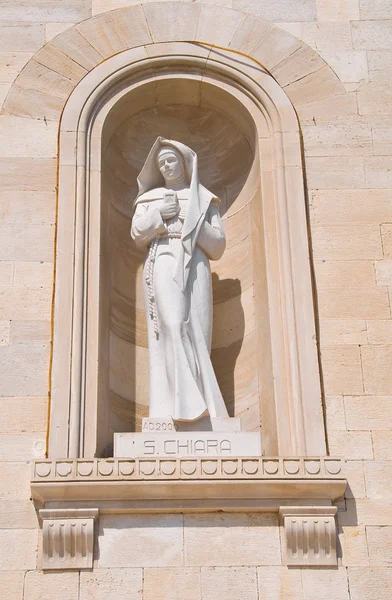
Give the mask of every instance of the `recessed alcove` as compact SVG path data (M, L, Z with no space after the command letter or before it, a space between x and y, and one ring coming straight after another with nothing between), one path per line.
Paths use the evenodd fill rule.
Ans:
M244 431L261 430L265 455L318 456L325 454L325 446L311 284L299 125L295 112L283 89L259 64L236 54L194 44L172 43L124 51L97 66L77 86L64 107L60 131L58 219L52 393L49 450L50 457L100 457L111 444L113 432L137 430L148 404L148 369L145 314L140 285L143 256L131 242L129 231L138 173L154 140L160 135L184 142L198 152L201 183L218 195L229 245L221 260L212 264L214 285L214 325L212 359L230 415L241 416Z
M138 250L130 237L130 223L133 201L137 193L137 176L157 135L183 142L197 152L201 182L221 199L220 207L227 238L226 252L220 260L212 263L214 311L212 358L217 377L230 415L241 417L243 430L256 431L260 429L260 383L257 370L256 345L255 300L254 279L260 276L261 264L255 265L251 227L252 219L252 203L259 187L257 132L249 114L237 100L208 83L183 77L153 81L127 94L108 112L102 132L102 239L106 241L102 293L106 299L101 302L101 320L110 329L101 348L101 369L107 387L102 389L104 403L108 403L108 443L115 431L139 430L142 417L147 416L149 395L148 384L148 355L146 321L141 278L144 254Z

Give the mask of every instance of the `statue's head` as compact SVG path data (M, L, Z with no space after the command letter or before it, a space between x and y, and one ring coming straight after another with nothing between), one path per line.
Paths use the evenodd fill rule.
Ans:
M166 182L169 183L180 179L186 177L185 165L181 154L176 148L169 146L162 146L157 155L157 165Z

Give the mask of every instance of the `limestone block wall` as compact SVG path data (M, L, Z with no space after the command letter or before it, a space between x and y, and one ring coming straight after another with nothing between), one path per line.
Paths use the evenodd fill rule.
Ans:
M392 321L391 317L392 251L391 157L392 151L392 9L389 0L210 0L209 9L215 15L213 37L224 46L225 34L220 16L225 6L265 19L312 47L333 69L348 92L338 105L331 99L314 107L301 103L301 74L289 84L291 99L298 111L303 135L322 372L329 452L347 457L349 487L339 507L339 569L288 569L282 566L280 534L276 515L254 514L123 516L121 521L101 517L94 571L46 573L37 570L38 522L29 497L29 459L44 456L47 424L56 202L57 125L50 118L60 110L54 101L48 118L37 120L0 113L0 598L10 600L77 600L81 599L194 600L310 600L390 600L392 584ZM125 0L0 0L0 105L15 79L35 52L61 31L92 16L135 3ZM308 93L322 85L324 71L320 68L305 82ZM72 88L72 73L63 79L60 95L66 99ZM41 73L29 66L32 86ZM51 89L50 68L45 74L47 89ZM40 103L40 97L31 95L31 103Z

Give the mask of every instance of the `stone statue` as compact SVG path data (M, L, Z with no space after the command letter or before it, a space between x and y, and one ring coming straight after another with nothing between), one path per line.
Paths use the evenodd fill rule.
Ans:
M199 183L197 154L182 143L157 137L138 178L139 192L134 204L131 235L139 247L148 249L143 272L143 281L147 318L150 376L150 417L169 417L179 421L194 421L204 416L217 417L229 417L217 382L210 358L212 327L212 284L209 260L218 260L225 250L225 236L219 213L219 199Z

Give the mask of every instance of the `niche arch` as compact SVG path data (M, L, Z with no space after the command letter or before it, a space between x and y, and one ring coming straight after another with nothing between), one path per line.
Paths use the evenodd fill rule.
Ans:
M326 454L310 272L299 124L291 102L277 82L257 63L238 54L195 43L170 42L126 50L105 61L87 74L68 99L61 118L60 133L57 253L51 412L49 446L49 457L90 457L101 454L110 439L107 431L110 347L107 337L110 329L103 315L110 315L109 295L105 293L102 275L107 267L110 253L102 233L108 215L102 210L103 189L101 171L105 169L103 146L115 134L117 121L112 117L131 102L134 113L151 108L151 94L145 94L146 86L153 86L164 107L171 104L164 99L177 85L190 92L189 106L208 107L230 117L247 140L252 156L249 173L237 199L251 196L252 259L258 270L253 279L254 303L254 338L253 353L258 384L257 393L265 455L309 456ZM158 106L154 96L152 107Z

